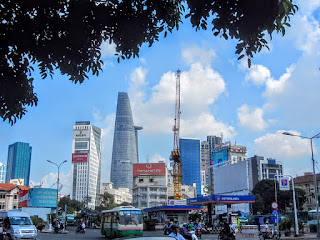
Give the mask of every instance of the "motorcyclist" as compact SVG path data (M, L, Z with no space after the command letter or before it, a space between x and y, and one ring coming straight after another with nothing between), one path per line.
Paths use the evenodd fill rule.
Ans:
M185 240L185 238L179 233L179 229L180 229L178 225L173 224L171 227L172 232L169 234L169 237L172 237L176 239L177 240Z

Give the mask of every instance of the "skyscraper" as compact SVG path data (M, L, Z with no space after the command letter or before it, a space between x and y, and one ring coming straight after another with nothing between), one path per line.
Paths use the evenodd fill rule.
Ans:
M6 175L6 183L9 183L11 179L15 179L22 178L24 179L24 184L25 186L29 186L30 173L31 159L32 147L27 143L19 142L17 142L9 146L8 151L7 168Z
M4 164L0 162L0 183L5 183L5 165Z
M76 200L82 202L88 202L87 206L92 209L99 204L97 200L100 193L100 185L101 163L101 146L102 132L100 128L90 125L90 121L85 121L83 122L76 122L73 128L73 138L72 161L72 167L71 171L72 175L71 190L71 199Z
M133 176L133 164L137 163L139 162L138 151L138 130L143 129L140 127L134 126L129 98L127 93L123 92L119 92L118 96L114 134L112 157L110 180L113 184L114 188L121 188L119 187L129 188L130 192L132 192Z
M198 196L199 195L201 195L201 178L200 155L200 140L198 139L193 139L179 138L180 157L182 165L182 184L191 185L192 187L195 182L196 184L196 188Z

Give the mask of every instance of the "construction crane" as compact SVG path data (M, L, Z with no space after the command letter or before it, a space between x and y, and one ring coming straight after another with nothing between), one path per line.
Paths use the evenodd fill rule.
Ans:
M179 142L180 120L180 113L181 115L180 106L180 74L181 72L178 68L177 72L176 83L176 89L175 110L175 116L173 129L174 135L174 142L173 151L171 152L171 156L170 160L174 161L173 162L173 174L174 194L174 200L181 200L182 193L181 188L182 172L181 167L182 167L180 159Z

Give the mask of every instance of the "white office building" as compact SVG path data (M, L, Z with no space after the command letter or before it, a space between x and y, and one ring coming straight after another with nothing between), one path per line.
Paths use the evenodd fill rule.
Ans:
M5 183L5 165L4 164L0 162L0 183Z
M73 128L73 136L72 159L72 167L71 171L72 175L71 190L71 199L79 201L84 202L88 201L87 207L94 209L97 204L98 206L98 199L100 192L100 185L101 163L101 146L102 132L100 128L90 125L90 121L86 121L82 122L76 122Z

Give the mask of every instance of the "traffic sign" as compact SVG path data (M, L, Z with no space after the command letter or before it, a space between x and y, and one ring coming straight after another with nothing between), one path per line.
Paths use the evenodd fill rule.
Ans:
M274 201L274 202L271 203L271 206L273 210L277 210L279 205L278 204L278 203Z
M272 210L272 215L278 215L278 210Z

